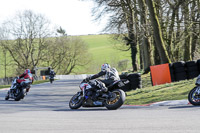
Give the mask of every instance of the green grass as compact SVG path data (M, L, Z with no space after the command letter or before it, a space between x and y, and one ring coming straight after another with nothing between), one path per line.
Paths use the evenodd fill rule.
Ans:
M4 88L8 88L12 85L0 85L0 89Z
M191 80L186 80L178 82L176 82L160 85L155 86L151 86L150 80L150 76L144 75L142 75L142 80L144 88L139 89L128 92L127 93L125 104L133 105L137 105L148 104L161 101L172 100L176 100L187 99L188 94L189 92L195 85L196 78Z
M33 85L37 84L46 83L44 82L49 82L49 80L38 80L40 81L35 81L34 80ZM0 85L0 89L4 88L8 88L12 85Z
M89 70L83 72L90 73L96 73L100 70L100 66L104 63L109 63L110 65L115 67L118 68L118 65L119 61L124 60L129 60L127 69L130 69L131 67L131 57L130 51L122 51L116 48L116 46L122 45L115 41L110 38L110 35L88 35L86 36L80 36L83 41L88 45L89 49L90 56L91 60ZM78 70L82 73L82 70Z

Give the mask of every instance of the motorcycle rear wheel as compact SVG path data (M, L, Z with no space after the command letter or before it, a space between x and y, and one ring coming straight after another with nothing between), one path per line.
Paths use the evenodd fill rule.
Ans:
M194 88L189 92L188 96L188 100L191 104L196 106L199 105L200 105L200 95L199 93L198 95L196 90L200 88L196 87Z
M111 92L114 93L115 97L113 98L107 99L104 104L105 104L105 107L110 110L115 110L122 106L125 100L125 98L126 96L124 91L119 89L115 90Z
M71 109L77 109L81 107L84 99L82 95L78 95L78 93L76 94L70 99L69 106Z

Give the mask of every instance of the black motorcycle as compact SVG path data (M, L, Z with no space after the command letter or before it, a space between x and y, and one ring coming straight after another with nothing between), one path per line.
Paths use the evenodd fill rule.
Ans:
M72 109L77 109L81 107L105 107L110 110L114 110L117 109L123 105L126 96L124 91L120 89L125 84L120 80L115 82L107 87L109 91L101 95L98 95L96 89L93 88L89 83L84 80L83 80L79 86L81 91L77 92L71 99L69 103L69 107Z
M19 85L19 83L17 83L17 79L19 78L15 78L12 82L12 84L9 91L8 90L6 97L5 95L5 100L9 100L9 98L14 99L16 101L18 101L24 98L27 94L31 86L32 82L32 81L27 79L27 80L24 81L22 85Z
M193 105L200 105L200 74L197 78L195 85L197 85L189 92L188 97L189 102Z

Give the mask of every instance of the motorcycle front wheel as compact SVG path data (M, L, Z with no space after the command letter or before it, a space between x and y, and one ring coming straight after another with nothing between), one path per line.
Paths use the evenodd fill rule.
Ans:
M194 88L189 92L188 96L188 100L191 104L196 106L199 105L200 105L200 87L196 87Z
M124 91L119 89L112 91L112 93L113 97L107 99L104 104L105 104L105 107L110 110L115 110L122 106L125 100L125 98L126 96Z
M78 93L76 94L70 99L69 106L71 109L77 109L81 107L84 99L82 95L83 94Z
M6 97L5 95L5 100L9 100L9 92L8 90Z
M16 94L16 98L13 100L18 101L24 98L25 94L25 90L24 89L20 89L17 95Z

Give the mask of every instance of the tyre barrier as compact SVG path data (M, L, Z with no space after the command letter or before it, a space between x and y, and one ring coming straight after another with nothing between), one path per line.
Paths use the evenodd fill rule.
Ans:
M131 74L127 74L129 75L125 74L120 75L120 79L124 82L127 82L127 81L130 82L126 84L126 83L125 84L124 88L123 86L122 89L123 90L126 92L126 91L135 90L138 88L138 89L142 88L142 84L141 75L138 73L135 73Z
M171 81L174 82L175 80L174 70L172 62L171 64L170 62L169 66L171 78Z
M181 62L176 62L172 64L174 71L174 75L175 81L179 81L187 79L187 75L185 67L185 62L183 61L179 61Z
M183 80L196 78L200 73L200 59L196 61L189 61L185 62L183 61L172 63L169 64L170 72L171 76L171 80L172 82L176 81L180 81Z
M192 79L198 76L199 74L198 65L197 67L197 62L195 61L189 61L185 63L186 70L187 74L187 78L190 79Z

